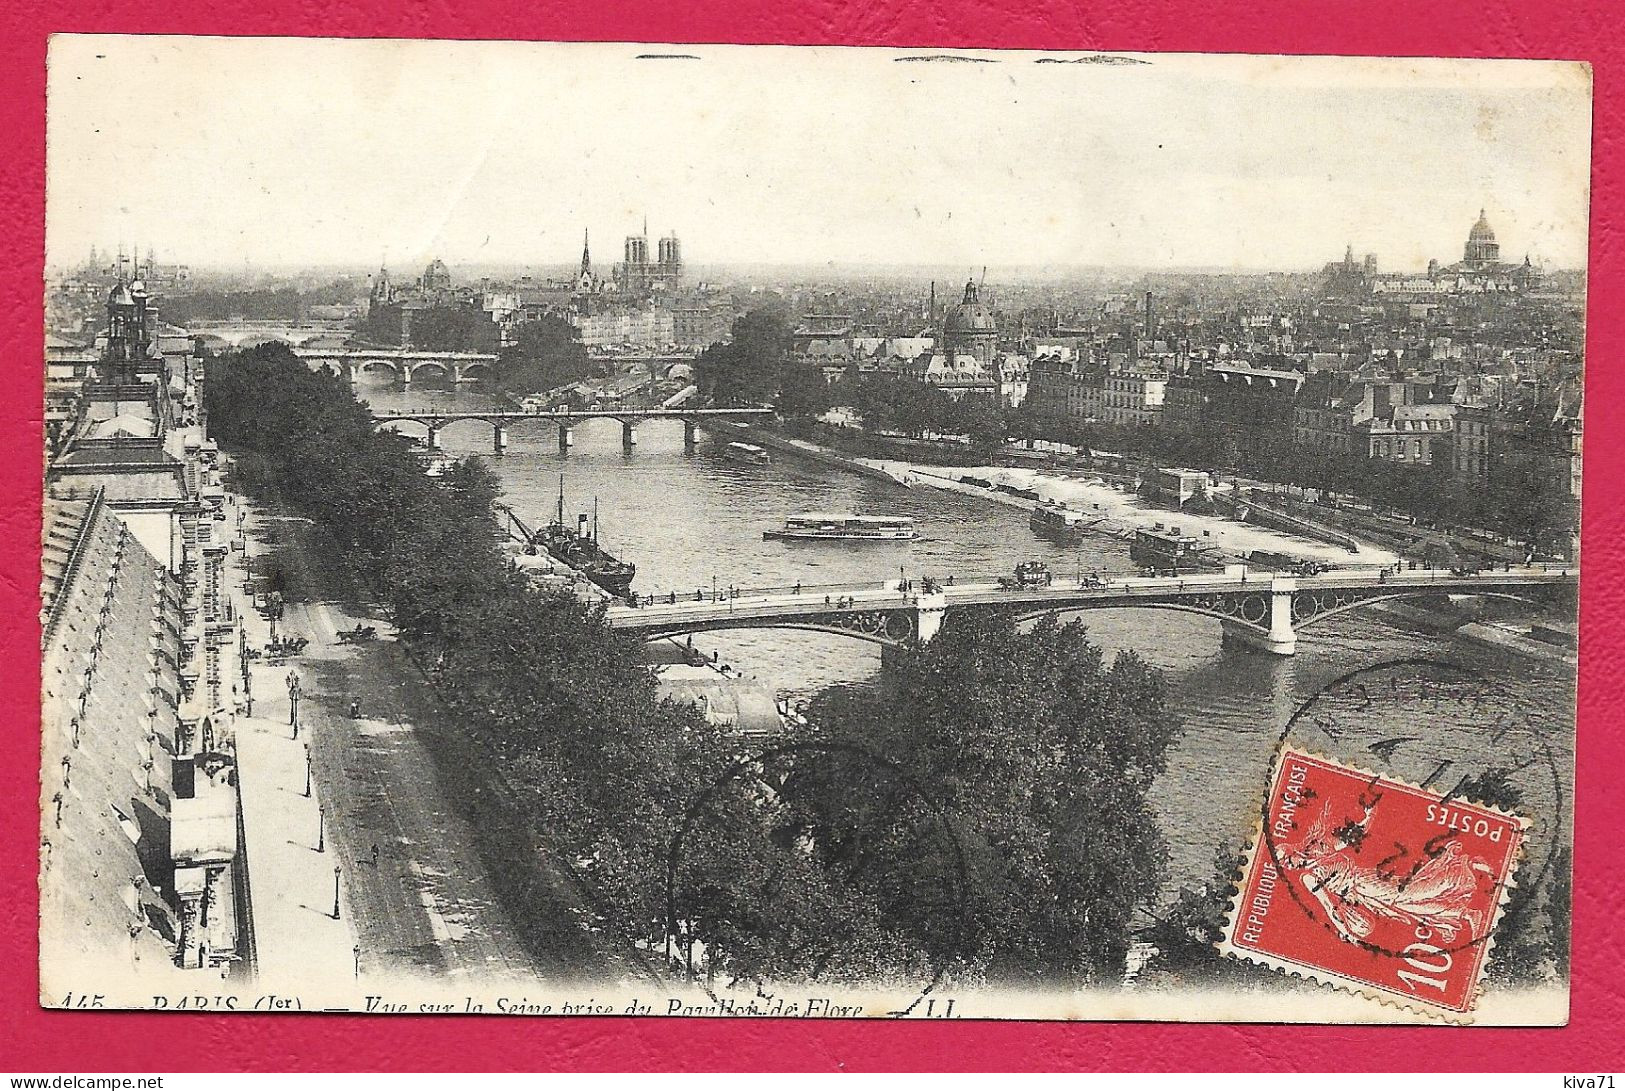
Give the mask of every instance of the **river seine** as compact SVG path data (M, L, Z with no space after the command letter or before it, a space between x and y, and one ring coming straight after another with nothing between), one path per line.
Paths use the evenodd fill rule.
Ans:
M1238 846L1253 834L1274 749L1295 709L1347 672L1400 660L1445 660L1482 674L1485 700L1433 699L1396 688L1365 707L1355 731L1338 736L1336 757L1448 790L1462 775L1507 768L1535 824L1527 867L1544 863L1554 833L1566 843L1573 760L1574 671L1564 662L1534 658L1451 634L1401 626L1383 611L1353 609L1301 632L1295 657L1283 658L1221 646L1219 622L1199 615L1159 610L1092 611L1079 616L1106 652L1131 648L1167 673L1172 707L1185 727L1152 794L1169 848L1169 889L1207 880L1218 845ZM928 487L903 488L787 456L759 465L727 457L725 441L706 435L686 454L678 421L644 422L635 449L623 450L618 422L596 419L577 424L573 449L561 455L552 423L512 423L506 454L492 458L492 428L481 421L455 422L441 433L446 454L485 456L501 480L506 500L532 526L552 518L562 473L567 519L597 507L605 547L638 566L635 588L647 592L790 584L808 585L1007 571L1018 560L1043 559L1057 572L1133 572L1124 542L1092 538L1079 547L1057 545L1032 533L1023 510ZM880 666L876 647L836 636L783 630L706 634L702 645L788 696L803 696L831 685L869 680ZM893 514L915 519L921 537L910 543L802 543L762 540L762 532L807 509ZM377 408L489 406L490 399L474 392L365 386L360 394ZM1491 729L1486 709L1513 729Z

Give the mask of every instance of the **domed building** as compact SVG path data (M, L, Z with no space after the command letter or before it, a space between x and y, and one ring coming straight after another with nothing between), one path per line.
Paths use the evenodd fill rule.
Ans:
M1500 244L1483 208L1470 230L1464 248L1462 261L1447 266L1430 259L1425 275L1393 274L1364 276L1364 283L1371 294L1392 301L1433 302L1448 296L1494 293L1517 293L1539 289L1543 273L1526 254L1522 264L1502 262Z
M980 301L978 287L974 281L967 281L962 302L950 308L944 317L941 351L950 361L960 356L969 356L984 368L991 368L997 351L998 332L996 319L991 308Z
M1498 263L1500 259L1500 249L1494 232L1487 220L1485 210L1481 208L1480 216L1471 229L1464 250L1464 264L1473 265L1485 265Z
M452 279L449 269L442 259L435 258L426 268L420 283L423 293L430 294L441 292L450 292L452 285Z

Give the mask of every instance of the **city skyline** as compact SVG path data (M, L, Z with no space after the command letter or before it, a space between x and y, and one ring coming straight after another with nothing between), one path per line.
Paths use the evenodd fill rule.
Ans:
M1456 260L1465 230L1485 207L1508 256L1563 268L1585 267L1589 80L1584 66L1508 61L1369 60L1148 55L1113 64L1047 63L1081 55L982 53L978 63L901 63L927 51L478 43L58 36L51 54L47 255L53 265L71 265L122 240L199 267L415 266L436 255L455 265L570 265L588 228L598 267L618 262L625 235L678 233L694 267L763 266L1312 270L1352 248L1399 272ZM139 127L111 120L130 100L143 103Z

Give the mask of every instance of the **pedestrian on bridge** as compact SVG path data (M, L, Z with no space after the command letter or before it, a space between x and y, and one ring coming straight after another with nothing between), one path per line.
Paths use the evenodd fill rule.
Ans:
M794 594L799 596L801 592L801 583L798 579L794 586Z

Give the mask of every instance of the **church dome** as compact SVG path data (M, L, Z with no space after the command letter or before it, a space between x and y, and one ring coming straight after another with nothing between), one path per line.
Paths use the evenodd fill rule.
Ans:
M993 334L997 332L996 320L991 309L980 302L976 283L967 281L963 302L949 309L944 321L944 335L965 334Z
M1480 217L1471 229L1468 239L1464 248L1464 261L1469 264L1482 265L1498 263L1500 258L1499 247L1493 230L1488 223L1484 210L1481 209Z

